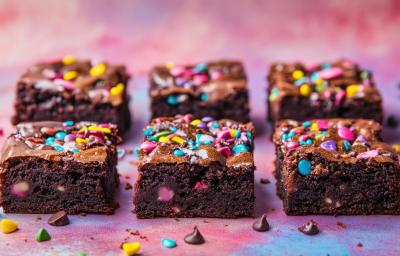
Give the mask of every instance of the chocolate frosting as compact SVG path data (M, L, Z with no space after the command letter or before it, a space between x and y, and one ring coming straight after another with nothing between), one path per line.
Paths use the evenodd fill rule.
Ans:
M343 59L331 63L319 64L311 66L307 66L301 63L275 63L271 65L270 72L268 78L270 84L269 91L269 101L274 102L279 102L287 96L298 96L309 97L312 102L318 103L318 101L333 101L328 106L333 109L339 105L347 105L356 100L362 99L368 102L375 103L381 102L381 96L379 92L375 87L375 82L371 72L362 69L356 64L348 60ZM301 85L309 86L310 90L306 90L301 93Z
M206 117L201 120L189 115L182 116L178 115L174 117L165 117L153 119L144 129L145 139L141 146L139 152L140 156L139 167L148 163L158 164L162 163L179 164L183 163L196 164L207 166L213 164L236 168L250 166L254 165L253 155L254 143L254 128L252 123L243 124L235 121L225 119L216 121L209 117Z
M155 96L182 95L188 95L199 98L203 94L207 94L207 101L213 102L218 101L235 94L237 90L246 90L247 86L247 82L245 72L241 63L237 61L231 61L224 60L212 62L204 63L194 65L189 65L172 67L164 66L157 66L152 70L150 80L151 83L150 96L155 97ZM203 79L198 83L198 78Z
M358 161L362 161L399 164L399 156L390 145L384 143L381 139L380 135L382 128L380 124L372 120L358 119L323 119L317 120L315 119L304 122L300 122L292 120L283 120L278 123L273 138L275 144L284 154L289 155L296 153L310 153L319 154L331 161L341 161L354 164Z
M96 63L86 60L75 60L71 63L67 63L63 60L59 60L51 62L39 63L29 68L21 77L18 82L19 86L32 87L41 90L56 93L65 98L75 98L80 100L85 99L101 103L110 103L115 106L121 105L126 93L126 83L128 82L129 76L126 71L125 66L121 65L115 65L105 62ZM91 72L92 69L99 66L105 67L95 74ZM119 89L113 89L115 93L111 93L112 88L116 87L119 84ZM68 77L68 72L73 74Z
M74 123L70 121L64 122L43 121L43 122L22 123L17 125L17 131L9 136L2 149L0 160L0 166L6 161L13 158L22 157L36 157L52 161L73 160L83 163L98 162L105 162L109 154L115 152L117 143L121 140L117 134L117 127L113 124L100 124L92 122L82 122Z

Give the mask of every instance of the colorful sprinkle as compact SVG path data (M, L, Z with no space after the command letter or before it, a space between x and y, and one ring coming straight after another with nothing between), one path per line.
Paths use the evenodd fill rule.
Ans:
M366 159L375 157L379 155L379 150L377 149L373 149L375 150L371 150L364 152L363 152L357 155L357 158L360 159Z
M301 175L306 176L310 175L311 173L311 162L308 160L303 159L298 162L298 171Z
M333 140L327 140L329 141L325 141L320 144L320 147L325 150L330 151L335 151L337 150L337 146L335 141Z
M15 232L18 228L18 223L14 221L7 219L3 218L0 222L1 229L4 234L7 234Z
M175 149L173 152L174 155L180 157L184 156L185 154L182 150L178 149Z
M338 134L340 138L344 140L353 141L355 138L354 134L349 128L345 127L340 127L338 130Z
M106 68L107 68L105 64L104 63L100 63L100 64L93 66L90 70L90 75L94 77L100 76L104 74L106 72Z
M336 78L342 75L343 74L343 70L341 68L337 67L333 67L331 68L327 68L319 72L319 76L323 79L331 79Z
M347 140L344 140L343 142L344 148L346 152L350 151L351 147L351 143Z
M136 254L141 248L141 243L139 242L125 242L127 243L123 243L122 248L126 256L132 256Z
M173 248L177 246L177 243L173 240L169 238L163 238L161 243L163 247L169 248Z

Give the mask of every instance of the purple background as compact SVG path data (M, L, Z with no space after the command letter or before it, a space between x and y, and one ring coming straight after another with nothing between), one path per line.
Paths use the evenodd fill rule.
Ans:
M122 175L118 200L121 206L113 216L71 216L71 226L54 228L46 224L48 216L30 215L7 214L8 218L16 220L20 223L20 231L8 235L0 234L0 255L18 255L29 253L44 255L74 255L80 251L93 255L122 255L119 245L127 237L132 241L141 241L144 255L364 255L400 255L399 235L400 218L395 216L332 217L328 216L288 217L282 212L281 202L276 196L272 175L274 154L265 118L265 76L270 62L280 60L301 60L309 63L347 57L360 63L363 67L373 70L379 87L383 95L386 113L398 115L400 102L397 86L400 80L400 2L395 0L367 1L192 1L74 1L11 1L0 1L0 99L2 106L0 122L6 136L13 130L9 122L14 98L14 84L19 74L34 62L70 54L78 57L103 59L127 64L134 77L129 86L133 97L131 108L134 114L134 124L127 142L123 147L133 149L141 139L141 129L148 119L147 72L154 65L168 62L187 63L223 58L235 58L243 61L248 73L251 92L252 117L257 127L256 152L256 215L267 213L272 230L266 233L256 233L251 228L252 219L179 219L137 220L132 212L132 190L123 190L125 183L133 183L136 175L135 156L125 156L118 167ZM183 243L183 236L189 232L197 224L208 242L204 245L193 246ZM322 233L314 237L303 236L296 228L311 218L315 219L320 225ZM53 238L50 242L36 243L33 235L41 227L48 229ZM385 140L400 143L400 129L385 128ZM173 249L162 248L160 244L163 237L177 239L178 247ZM147 239L128 235L127 228L138 229ZM259 185L259 177L269 177L273 183L268 185ZM337 226L338 221L347 225L346 230Z

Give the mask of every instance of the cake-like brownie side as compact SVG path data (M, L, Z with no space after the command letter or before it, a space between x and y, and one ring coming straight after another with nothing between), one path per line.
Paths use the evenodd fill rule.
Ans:
M273 137L276 147L276 167L277 191L283 202L283 207L287 215L325 214L334 215L400 214L400 172L399 153L389 145L382 142L380 137L381 125L371 120L353 119L322 119L303 122L291 120L283 120L278 123Z
M8 138L2 150L0 160L0 204L7 213L51 213L63 210L70 214L74 214L82 212L111 214L117 206L114 200L114 195L119 182L116 166L117 162L116 144L120 142L116 125L112 124L100 124L89 122L79 122L75 124L71 121L65 122L58 122L43 121L43 122L23 123L17 124L17 131Z
M210 116L216 119L225 118L245 122L250 121L249 112L250 112L248 94L246 74L241 63L237 61L214 61L216 62L203 63L195 65L177 66L168 65L166 66L158 66L153 69L150 76L150 90L152 118L168 116L172 117L178 114L192 114L200 118L206 116Z
M144 129L145 139L139 151L140 157L138 167L139 174L135 189L135 211L138 218L171 217L211 217L230 218L252 216L254 208L254 173L255 167L252 153L254 148L253 142L254 128L250 122L245 124L226 119L216 121L211 118L196 119L191 115L155 118Z
M129 108L129 96L126 89L129 77L124 66L120 65L115 65L105 62L93 62L82 60L78 60L70 56L60 60L43 63L40 63L29 68L18 80L15 105L15 114L12 120L13 125L21 122L44 121L50 120L55 121L62 121L66 120L81 121L106 122L118 124L119 132L122 134L129 129L131 120Z
M339 61L311 66L307 66L301 63L275 63L271 66L268 77L268 119L272 122L276 122L283 119L290 119L303 121L313 118L358 118L371 119L379 122L383 122L383 111L381 95L375 86L375 82L371 72L361 69L358 65L347 60L339 60Z

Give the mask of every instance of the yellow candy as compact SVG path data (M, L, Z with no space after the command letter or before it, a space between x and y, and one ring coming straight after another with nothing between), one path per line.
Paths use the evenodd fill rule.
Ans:
M313 131L318 131L319 129L317 123L314 123L312 124L310 129Z
M159 142L170 143L170 141L168 137L164 136L163 136L159 138Z
M62 63L65 65L70 65L76 62L76 58L72 56L68 55L66 56L62 59Z
M64 80L72 80L76 78L78 74L76 71L69 71L65 73L64 74L63 76Z
M134 255L140 250L141 246L142 245L138 242L125 242L127 243L123 243L122 248L126 256L130 256Z
M76 142L79 143L86 143L90 140L87 138L84 139L80 138L76 138Z
M311 87L307 84L304 84L300 86L300 94L303 96L308 96L310 95L312 91Z
M106 65L102 63L100 64L99 64L95 66L93 66L90 70L90 75L96 77L96 76L100 76L104 74L106 70Z
M183 144L185 141L185 140L177 136L174 136L171 140L179 144Z
M197 120L193 120L191 123L191 125L194 125L195 126L201 123L201 120L199 119L195 119Z
M122 94L124 90L124 86L125 88L124 84L120 83L118 83L118 84L110 89L110 94L113 96L118 96Z
M7 219L2 219L0 223L2 232L6 234L11 233L17 230L18 226L18 223L14 221Z
M104 133L111 133L111 129L107 128L100 127L92 125L93 126L89 126L87 129L90 131L98 131ZM81 131L83 129L82 127Z
M297 80L303 77L304 75L303 71L299 70L297 70L293 72L292 75L295 80Z
M397 144L393 145L393 148L396 153L400 153L400 144Z
M175 67L175 63L173 62L169 62L166 64L166 68L170 70L174 68Z
M231 137L235 137L235 136L237 132L237 130L232 129L231 128L229 132L230 132Z
M354 84L352 85L347 86L346 91L346 95L348 98L352 98L353 97L358 93L359 89L359 85Z

